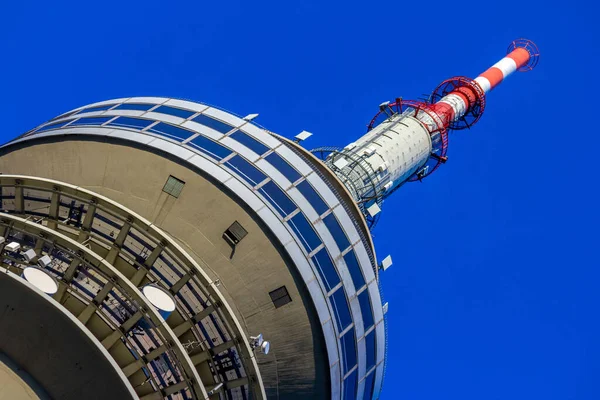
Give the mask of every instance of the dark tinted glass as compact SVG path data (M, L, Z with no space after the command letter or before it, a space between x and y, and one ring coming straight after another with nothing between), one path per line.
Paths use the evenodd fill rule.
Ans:
M339 332L341 332L351 324L352 320L350 311L349 306L342 286L337 291L330 296L336 318L336 324Z
M79 111L74 114L77 114L92 112L95 112L104 111L109 109L115 105L113 104L108 104L110 105L105 105L94 107L87 108Z
M119 117L115 120L106 125L113 126L119 126L139 129L143 129L156 121L150 120L137 118L127 117Z
M215 142L203 136L199 136L189 141L188 145L200 150L204 153L218 160L224 158L232 153L231 149L226 148Z
M273 181L269 181L259 189L259 190L275 208L283 218L289 214L297 208L295 204L289 198Z
M364 388L363 397L364 400L368 400L372 398L373 394L373 388L375 379L376 371L373 371L372 373L365 378L365 384Z
M349 271L355 287L355 290L358 290L365 285L365 281L359 264L354 250L350 250L344 257L347 267Z
M152 111L156 112L170 115L186 119L190 117L191 115L195 114L195 112L187 110L185 110L173 107L163 105Z
M233 127L225 123L212 118L206 115L200 115L192 119L193 121L206 126L215 130L221 133L226 133L230 131Z
M114 108L116 109L114 110L131 110L142 111L146 111L155 106L155 104L147 104L127 103L123 103Z
M351 328L341 339L343 356L344 360L343 369L345 374L356 365L357 360L356 347L354 328Z
M321 241L314 230L312 226L306 218L302 213L299 213L293 217L289 220L289 224L298 236L305 250L309 253L321 244Z
M335 286L340 283L340 278L330 257L326 249L324 247L312 257L313 261L317 267L317 269L326 287L328 292Z
M329 209L327 205L312 186L309 182L305 180L300 183L296 186L298 189L317 212L320 215Z
M360 293L358 296L359 301L361 310L361 314L363 319L364 329L365 331L369 328L374 324L374 319L372 310L371 301L369 296L368 289Z
M226 162L226 165L230 166L240 174L242 178L246 180L252 186L254 186L266 179L266 175L260 171L255 167L240 156L236 155Z
M342 251L349 247L350 243L335 216L332 212L326 217L323 220L325 224L331 233L338 246L340 251Z
M66 121L50 124L43 127L37 130L37 132L47 131L48 130L60 128L73 121L71 120L67 120L69 121Z
M354 370L344 381L344 387L343 400L355 400L356 396L357 382L358 370Z
M252 150L260 156L270 149L268 147L245 133L238 130L229 136Z
M289 164L277 153L273 153L264 158L287 178L290 182L294 182L301 177L300 173L298 172Z
M88 118L81 118L78 120L73 122L70 126L79 125L101 125L115 117L92 117Z
M375 334L375 330L371 331L365 338L366 352L366 371L368 371L375 365L376 359L376 347Z
M147 131L151 132L161 134L168 137L184 140L188 138L194 134L194 132L166 123L161 122L156 125L152 127Z

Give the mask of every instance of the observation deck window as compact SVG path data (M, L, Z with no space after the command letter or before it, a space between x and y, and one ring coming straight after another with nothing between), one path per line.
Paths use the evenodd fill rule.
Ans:
M273 181L269 181L260 188L259 192L263 195L282 217L286 216L292 212L297 208L296 206L289 198Z
M323 218L323 221L331 233L338 246L340 251L342 252L351 245L345 233L333 213L330 213L327 217Z
M161 122L147 130L150 132L157 133L167 137L174 138L180 140L184 140L192 136L195 133L193 132L167 123Z
M209 139L203 136L198 136L190 141L188 144L215 159L220 160L230 155L232 151Z
M365 331L369 329L374 323L374 319L372 310L371 301L369 296L368 289L366 289L358 295L359 305L360 303L361 313L362 317Z
M156 121L150 120L137 118L127 117L119 117L107 124L107 126L115 126L131 128L137 129L141 130L147 127Z
M348 373L357 363L357 353L355 335L354 328L351 328L341 339L342 346L343 364L343 368L344 374Z
M195 112L178 108L162 105L152 111L154 112L161 113L178 117L185 119L186 119L195 114Z
M127 103L123 103L114 108L116 110L128 110L143 111L147 111L155 106L155 104L149 104Z
M104 111L109 109L113 107L116 104L109 104L105 105L97 106L95 107L85 108L73 114L75 115L83 113L96 112Z
M302 213L299 213L293 217L289 220L289 224L301 241L301 242L307 253L311 252L317 247L321 244L321 240L317 235L312 226L306 218Z
M335 318L336 323L339 333L345 330L352 322L351 314L350 311L346 296L342 287L341 286L338 290L333 293L330 297L333 307Z
M318 214L321 215L330 208L307 180L304 180L296 186L301 193L313 207Z
M365 384L363 394L363 399L371 399L372 397L375 378L376 371L374 370L365 379Z
M289 164L277 153L270 153L265 159L274 167L286 177L292 183L296 181L301 178L301 174L297 171Z
M114 118L114 116L112 117L98 117L80 118L80 119L73 122L72 122L70 126L85 125L101 125L107 122L113 118Z
M370 370L371 368L375 366L376 358L376 348L375 333L375 329L369 333L369 334L365 336L366 358L366 371Z
M365 280L362 273L358 260L354 251L354 249L352 249L344 256L344 260L349 271L356 291L357 291L365 285Z
M244 145L259 155L263 154L270 149L265 145L247 134L243 132L238 130L230 135L231 138Z
M213 129L219 132L224 134L232 130L233 127L225 123L212 118L206 115L202 114L192 119L192 121L196 122L203 125Z
M312 257L313 261L317 267L317 269L325 286L327 291L331 291L341 280L327 251L324 247Z
M346 400L352 400L356 399L357 383L358 374L358 370L356 369L344 380L344 384L343 399Z
M227 161L225 164L231 168L232 168L245 180L252 186L255 186L259 183L266 179L266 175L259 170L240 156L236 155Z
M53 129L57 129L62 127L68 124L73 121L72 118L71 120L59 122L47 125L37 130L36 132L41 132Z

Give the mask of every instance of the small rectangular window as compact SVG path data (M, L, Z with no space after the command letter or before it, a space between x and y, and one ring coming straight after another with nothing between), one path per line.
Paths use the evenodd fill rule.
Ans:
M357 381L358 369L354 370L344 381L344 391L343 400L352 400L356 399Z
M339 332L344 331L352 322L351 312L346 297L345 292L343 287L341 287L329 297L333 307L335 318L336 324Z
M37 130L37 132L48 131L46 130L56 129L60 128L66 125L71 122L73 121L71 120L67 120L69 121L64 121L51 124L45 126Z
M248 233L238 221L235 221L224 233L225 238L233 244L237 245Z
M283 286L269 293L269 294L276 308L279 308L286 304L290 303L292 300L285 286Z
M376 352L376 336L375 338L376 331L374 330L369 333L369 334L365 336L366 358L366 370L368 371L375 366Z
M288 222L290 226L296 234L300 240L307 253L311 252L321 244L321 240L315 231L312 225L302 213L298 213L290 219Z
M356 342L355 337L354 328L352 328L341 338L342 348L342 353L344 362L343 365L343 373L345 374L355 366L357 362L356 346Z
M150 132L161 134L168 137L184 140L192 136L194 132L166 123L161 122L147 130Z
M169 177L163 188L163 191L176 198L178 198L185 184L185 182L179 179L172 176L169 176Z
M228 132L233 129L233 127L225 123L212 118L203 114L193 118L193 121L213 129L223 134Z
M375 377L376 373L374 370L372 373L365 378L365 382L363 396L364 399L370 399L372 398L374 382L375 382Z
M354 250L350 250L344 257L344 260L349 271L356 291L357 291L365 285L365 280L362 273L361 268L358 261L356 256Z

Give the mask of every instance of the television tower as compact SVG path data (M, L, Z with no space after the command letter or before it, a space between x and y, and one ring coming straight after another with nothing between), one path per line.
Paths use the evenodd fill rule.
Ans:
M406 182L421 181L447 161L448 135L451 130L460 130L472 127L481 117L485 108L487 94L515 71L530 71L537 65L539 58L538 48L531 40L517 39L511 43L505 57L474 79L463 76L458 76L445 80L432 93L427 101L417 101L398 98L394 101L381 103L379 111L371 121L366 134L343 148L323 147L311 150L320 157L346 186L372 227L377 221L383 200Z
M51 398L101 400L108 398L155 400L222 399L378 399L383 385L388 341L397 339L386 331L388 306L381 291L381 271L391 266L391 257L377 258L370 230L380 217L383 201L406 182L421 181L447 161L448 132L472 127L484 112L487 94L514 71L532 70L538 62L538 49L530 40L518 39L509 46L508 55L475 79L459 76L443 81L426 101L398 99L381 104L365 135L342 148L323 147L309 151L298 143L311 135L302 131L293 142L254 123L258 114L239 116L207 104L165 97L130 97L101 101L69 111L0 146L0 300L0 352L27 373ZM15 399L28 386L13 376L7 384L0 359L0 386Z

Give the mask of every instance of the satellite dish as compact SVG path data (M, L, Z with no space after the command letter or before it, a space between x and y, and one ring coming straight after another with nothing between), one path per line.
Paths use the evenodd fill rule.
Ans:
M269 353L270 347L270 342L266 341L263 341L261 345L260 345L262 353L266 355Z
M264 335L260 334L259 335L255 337L251 337L251 340L253 340L255 344L255 346L261 346L263 344L264 340L263 336Z

